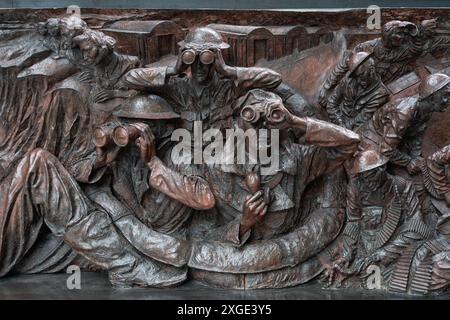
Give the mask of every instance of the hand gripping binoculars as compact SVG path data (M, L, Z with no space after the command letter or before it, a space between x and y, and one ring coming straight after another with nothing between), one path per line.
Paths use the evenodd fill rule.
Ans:
M135 141L142 135L142 131L136 127L131 125L108 124L100 127L97 127L94 131L94 135L93 142L96 147L105 147L110 145L115 144L120 147L124 147Z
M242 119L246 121L251 123L255 123L259 121L261 117L265 117L265 119L271 123L279 123L285 121L285 114L282 108L277 104L261 105L263 104L255 104L249 105L243 107L240 114Z
M200 51L197 51L193 49L188 49L182 52L182 54L181 59L182 57L182 62L187 65L190 65L194 63L197 56L199 56L200 62L206 65L212 64L215 60L215 56L214 52L208 49Z

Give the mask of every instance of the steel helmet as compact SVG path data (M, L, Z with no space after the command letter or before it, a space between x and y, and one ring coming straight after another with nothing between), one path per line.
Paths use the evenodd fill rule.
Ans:
M353 164L352 173L354 174L358 174L363 172L368 171L381 166L387 163L389 159L378 152L374 150L366 150L357 154Z
M112 114L120 118L143 119L155 120L162 119L173 119L178 118L181 116L174 112L172 108L167 101L160 97L156 95L141 95L132 98L128 100L123 104L119 106L117 110Z
M421 100L425 99L444 87L448 84L450 83L450 77L444 74L439 73L435 73L428 76L427 77L424 81L422 81L419 87L419 94L420 100Z
M352 55L348 63L349 67L349 76L351 76L358 68L360 66L366 62L373 54L372 53L364 52L357 52Z
M213 29L206 27L201 27L189 32L184 40L178 43L182 49L192 49L196 50L213 49L226 49L230 47L227 43L223 41L222 36L218 32Z

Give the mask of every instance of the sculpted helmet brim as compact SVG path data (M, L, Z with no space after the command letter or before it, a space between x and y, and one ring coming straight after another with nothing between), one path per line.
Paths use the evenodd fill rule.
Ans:
M427 98L436 92L440 90L449 84L450 84L450 78L448 75L440 73L436 73L428 76L421 84L419 88L419 93L421 101L422 100Z
M357 69L373 56L373 52L363 52L368 54L362 59L353 65L349 71L349 76L352 76ZM354 54L360 54L358 53L360 52L356 53ZM361 53L363 53L362 51Z
M187 34L184 40L177 44L183 49L205 50L208 49L226 49L230 47L225 41L224 43L222 36L215 30L211 28L207 27L202 27L191 31Z
M146 95L134 97L127 101L123 104L119 106L113 114L114 115L120 118L141 119L155 120L174 119L180 118L180 115L174 111L168 102L162 98L156 95Z
M214 48L219 49L226 49L230 47L230 45L225 42L219 43L221 44L213 43L195 43L187 42L185 40L178 42L178 44L182 49L187 49L202 50Z
M354 160L352 171L353 174L357 174L371 170L384 165L388 163L389 159L375 150L367 150L361 152L357 154Z

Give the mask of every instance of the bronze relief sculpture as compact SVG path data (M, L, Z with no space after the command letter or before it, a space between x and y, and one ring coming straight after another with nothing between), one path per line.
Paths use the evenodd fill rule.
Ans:
M20 28L0 31L0 276L57 272L74 263L88 270L108 273L111 284L123 286L170 287L194 279L212 286L234 289L282 288L321 280L325 287L366 287L374 266L380 274L380 289L401 293L420 294L445 291L450 285L450 184L448 174L450 155L448 139L424 153L437 115L446 115L450 99L449 36L439 30L444 23L433 18L414 23L396 20L385 22L378 38L357 44L354 48L336 49L337 31L328 33L318 42L318 30L305 27L260 26L255 27L220 24L189 25L177 51L172 48L182 29L162 22L146 24L107 22L102 27L106 33L74 14L39 21L33 31L23 32ZM324 48L336 51L333 59L326 58L326 67L313 99L277 65L295 61L298 54L313 55ZM146 26L172 26L155 31L138 29L129 40L123 34ZM143 54L139 57L126 54L132 39L137 39L132 51ZM245 67L230 63L245 59ZM113 32L122 33L117 41Z

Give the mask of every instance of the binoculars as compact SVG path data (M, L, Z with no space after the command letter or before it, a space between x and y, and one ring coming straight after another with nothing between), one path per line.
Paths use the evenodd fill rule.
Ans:
M135 141L141 136L142 132L137 128L130 125L126 125L108 124L100 127L97 127L94 131L94 135L93 142L96 147L105 147L110 145L115 144L120 147L124 147Z
M200 62L206 65L212 64L213 63L215 59L215 55L213 51L206 49L207 50L197 51L192 49L188 49L182 52L182 57L181 57L184 64L189 65L193 64L195 61L197 55L199 56Z
M265 117L268 122L275 123L279 123L284 121L285 117L284 110L283 112L282 108L275 104L269 105L253 104L255 105L248 105L242 108L240 115L242 119L246 121L251 123L255 123L261 119L261 117Z

